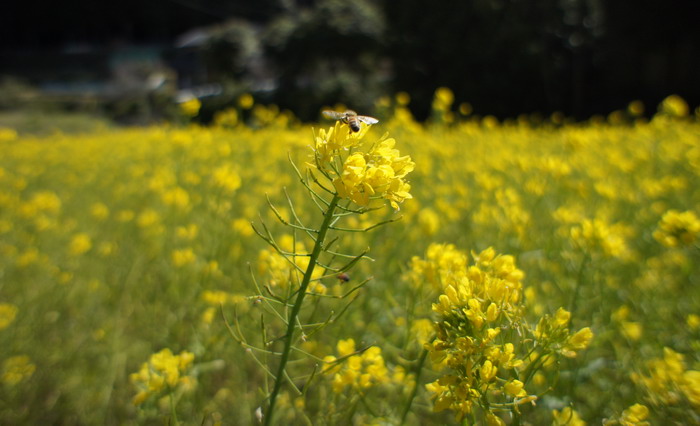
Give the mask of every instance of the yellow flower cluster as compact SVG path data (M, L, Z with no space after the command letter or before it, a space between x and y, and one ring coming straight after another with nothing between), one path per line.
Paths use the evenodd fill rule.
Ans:
M449 280L457 274L466 274L468 259L466 254L458 249L452 244L441 244L433 243L427 248L424 259L418 256L412 257L409 271L406 274L406 278L417 287L428 285L437 291L441 291L450 284Z
M237 110L232 108L228 108L217 112L214 116L214 122L215 126L232 128L237 126L239 122L239 115Z
M631 375L633 381L646 390L648 398L652 405L659 406L683 406L689 403L689 409L694 412L695 416L700 415L700 371L694 370L686 370L684 356L668 348L664 348L664 357L650 360L646 363L648 375L637 373Z
M192 98L180 104L180 109L183 114L188 117L194 117L198 115L202 104L200 100L196 98Z
M17 314L18 310L17 306L10 304L4 303L0 303L0 330L7 328L14 320Z
M700 232L700 220L693 211L688 211L680 212L676 210L669 210L663 216L658 226L653 235L655 239L665 246L670 247L686 246L694 243L697 239Z
M29 357L25 355L20 355L18 356L14 356L4 360L0 374L0 381L8 385L15 385L32 376L36 369L36 366L31 361Z
M197 259L197 256L191 248L187 248L183 249L174 250L171 254L171 259L174 266L178 268L195 263Z
M666 97L659 106L659 112L668 116L673 117L684 117L688 116L689 111L689 107L684 99L677 95L671 95Z
M449 368L450 373L425 386L433 395L435 412L451 408L459 419L472 412L474 405L480 405L490 394L492 398L500 398L500 402L515 405L537 399L528 395L523 383L512 372L525 363L517 357L514 343L497 341L497 337L503 332L507 335L519 332L522 315L521 301L523 272L516 267L512 256L497 256L494 250L490 248L474 256L475 264L466 268L443 271L444 289L433 309L439 319L435 326L437 336L433 342L426 344L432 361L440 369ZM447 263L460 264L465 255L461 256L448 246L452 258L458 261ZM484 407L489 414L488 407Z
M247 312L249 304L246 296L239 294L234 294L220 290L207 290L202 293L202 300L209 305L202 315L202 321L206 324L210 324L212 323L217 312L221 306L235 305L238 309L238 312L243 314Z
M548 341L552 342L553 349L565 356L571 358L575 358L578 352L587 348L593 338L593 332L589 327L585 327L572 335L568 328L571 314L562 308L559 308L553 317L546 315L540 319L534 332L534 336L541 341Z
M182 351L179 355L174 355L170 349L166 348L159 352L151 355L149 361L143 364L139 371L130 375L130 381L138 390L132 401L134 405L139 405L146 401L150 396L159 394L163 391L172 392L179 386L189 387L193 384L194 378L185 374L189 369L194 359L194 354L187 351Z
M651 423L647 421L650 413L649 409L644 405L637 403L624 410L619 418L610 419L603 422L603 426L649 426Z
M491 410L495 406L517 411L520 404L536 401L537 396L527 393L525 381L552 355L561 354L571 357L589 345L593 335L588 327L572 335L568 329L570 313L560 308L553 317L544 316L533 331L527 324L524 317L525 306L522 295L524 272L518 269L512 256L496 254L491 247L478 254L472 253L475 265L465 266L466 255L448 245L434 245L428 248L428 260L414 259L412 263L415 269L410 275L416 281L422 272L429 283L439 283L442 287L438 300L432 307L439 320L435 323L436 339L425 345L436 368L440 370L448 369L448 373L425 387L433 394L435 411L451 409L459 420L479 406L494 423L501 421ZM520 373L532 369L528 375Z
M393 373L386 367L381 348L374 346L361 350L357 350L355 341L351 338L337 342L337 356L329 355L324 358L324 362L328 365L324 371L326 374L333 375L332 382L332 388L335 393L342 393L349 387L364 392L370 387L392 383L399 383L408 388L412 387L414 378L412 374L406 374L402 368L397 367Z
M561 411L557 410L552 411L553 420L552 425L555 426L584 426L587 424L581 418L579 414L575 410L570 407L564 407Z
M450 88L444 87L439 87L435 92L435 93L432 105L434 109L442 111L449 111L450 108L454 101L454 94Z
M394 209L399 209L399 204L412 197L410 193L410 186L405 180L406 175L414 169L415 164L409 156L401 156L399 151L394 148L395 139L384 136L365 150L362 140L367 131L367 127L356 133L351 132L346 124L338 123L327 130L321 129L316 137L314 166L330 179L339 196L352 201L360 206L367 207L372 199L387 199Z
M599 253L606 257L618 258L622 260L628 259L631 254L626 241L627 229L621 225L612 225L601 219L584 219L581 224L571 228L571 238L578 247L583 249L590 253Z

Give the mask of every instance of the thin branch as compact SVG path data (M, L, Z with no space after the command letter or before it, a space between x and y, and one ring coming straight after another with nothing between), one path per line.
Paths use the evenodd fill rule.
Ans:
M336 365L341 363L350 358L357 355L360 355L369 349L372 346L367 346L351 353L337 358L332 361L326 363L328 366L321 371L322 374L324 374L330 370L332 370Z
M252 270L252 265L248 262L248 268L252 279L257 291L258 295L260 295L260 299L266 304L267 308L279 318L283 321L285 321L284 317L278 312L268 299L262 296L262 291Z
M272 247L274 248L276 252L283 256L284 259L295 269L300 273L304 273L303 269L290 259L290 257L294 258L300 256L306 257L311 255L307 254L300 254L287 252L283 250L279 247L270 233L264 222L261 222L264 228L270 236L266 237L261 233L254 227L255 232L262 238Z
M291 164L304 187L308 188L307 189L312 195L320 200L328 207L331 204L319 195L309 186L307 182L304 178L296 165L291 158L291 154L288 154L288 158Z
M351 294L364 286L370 281L374 278L370 277L369 277L342 295L340 296L330 295L318 293L307 293L307 294L319 297L324 298L343 299L346 298Z
M335 195L335 192L327 188L321 183L313 172L309 169L307 169L307 172L310 176L314 183L320 187L322 189L331 195ZM325 173L321 172L324 176L330 180L331 180L330 177L325 174Z
M331 229L338 231L349 232L366 232L375 228L391 223L401 220L403 216L400 216L400 217L379 222L369 227L362 229L343 228L337 227L333 227L332 225Z
M310 233L317 233L318 231L314 229L294 224L284 219L276 208L271 202L269 198L266 194L268 204L270 208L276 216L279 221L284 225L287 226Z
M294 205L287 191L286 186L283 190L289 206L291 214L297 222L307 234L315 242L316 237L312 234L318 234L318 231L314 229L308 228L305 226L298 216L294 207Z
M302 395L305 395L307 390L310 388L310 385L312 381L315 377L318 367L318 364L315 364L313 370L311 374L305 383L303 387L303 391Z
M234 306L234 317L236 325L239 335L237 335L231 327L225 315L223 308L223 304L220 304L220 312L223 319L226 327L231 335L239 344L243 345L247 345L247 342L246 342L237 320L237 313Z
M364 256L370 251L369 248L368 248L359 255L354 255L337 252L326 250L326 252L335 256L346 258L354 258L359 256L363 256L366 259L371 261L375 261L375 259L367 256Z
M332 323L334 323L338 321L342 315L346 312L350 305L351 305L359 298L360 294L361 293L357 293L354 298L347 303L336 316L332 321ZM354 289L349 292L345 295L349 295L352 291L356 290Z
M359 209L352 209L348 207L338 206L339 209L351 214L365 214L374 211L383 209L385 206L384 205L377 207L373 207L367 208L363 207ZM337 215L341 215L339 214L337 213Z
M336 237L331 240L331 241L327 243L323 249L323 251L324 251L328 252L331 246L337 242L338 240L339 242L339 238L337 235Z

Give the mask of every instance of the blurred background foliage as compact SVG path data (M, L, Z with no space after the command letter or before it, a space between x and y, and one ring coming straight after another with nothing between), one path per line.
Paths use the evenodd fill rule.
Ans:
M231 105L241 93L251 93L259 100L291 110L303 120L315 120L321 107L339 102L370 114L378 97L403 91L411 96L411 110L418 119L427 118L436 87L452 87L457 105L469 101L477 114L511 118L521 113L561 113L580 119L621 109L634 98L654 106L671 93L677 93L693 105L700 103L700 32L693 21L700 15L700 5L690 1L665 2L658 0L604 2L597 0L490 0L425 2L407 1L277 0L222 2L218 0L160 0L143 3L134 0L100 3L78 0L57 8L41 8L32 3L16 2L4 6L0 19L0 109L28 105L102 114L122 122L141 123L173 117L172 104L197 96L203 103L199 120L208 122L216 111Z

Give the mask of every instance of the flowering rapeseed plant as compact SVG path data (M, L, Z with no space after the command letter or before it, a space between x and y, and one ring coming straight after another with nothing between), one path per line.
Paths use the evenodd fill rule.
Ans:
M186 374L194 360L194 356L191 352L183 351L179 355L174 355L170 349L166 348L152 355L147 363L143 363L139 371L130 375L130 382L139 390L133 399L134 405L141 405L148 399L152 397L159 396L164 394L171 397L171 402L175 392L190 389L194 383L194 378Z
M316 228L304 223L288 195L288 218L270 202L270 207L279 221L293 232L277 240L263 222L263 230L255 230L269 245L271 249L261 252L261 271L270 277L264 285L265 292L258 286L258 299L278 319L282 319L285 331L279 339L282 345L279 362L275 374L270 374L274 384L268 396L267 409L257 411L267 425L274 420L277 399L289 373L287 369L292 349L307 340L307 334L315 333L328 324L337 320L348 306L319 324L304 324L301 317L304 299L308 296L317 298L327 295L323 279L331 280L347 271L366 256L366 251L355 255L334 251L326 241L329 232L363 232L392 220L380 222L365 229L342 228L339 224L340 220L352 215L361 215L380 208L379 202L386 200L396 211L405 199L411 198L410 187L405 178L415 167L409 156L402 156L394 146L396 141L385 136L372 143L366 142L367 126L354 134L347 125L339 122L329 129L322 129L316 134L309 168L304 175L294 164L299 179L322 214L320 226ZM368 349L362 357L371 364L361 380L362 386L368 385L373 374L375 380L379 380L383 370L383 360L376 347ZM250 345L241 332L232 334L237 341L251 350L265 351L274 341L268 341L266 328L263 323L263 349ZM357 372L353 368L334 382L334 389L339 390ZM302 241L297 239L299 234L307 236L314 246L309 252ZM344 294L334 297L343 299L364 285L366 280ZM348 259L344 264L333 263L335 258ZM359 358L350 357L351 366Z
M676 418L693 422L700 414L700 371L686 369L683 355L676 352L670 348L664 348L664 358L655 358L646 362L646 372L631 374L632 380L639 386L646 390L648 402L658 410L669 410L675 413Z
M479 408L484 419L491 423L502 423L498 413L509 412L517 418L520 414L520 405L533 403L539 398L535 393L528 391L530 382L536 373L560 355L573 358L590 344L593 334L588 326L573 334L569 329L570 313L561 308L552 317L544 315L534 328L529 325L525 316L526 308L523 298L523 271L517 268L513 256L498 255L490 248L478 254L472 253L475 265L466 265L467 256L450 246L433 245L428 250L428 260L413 259L414 270L410 275L415 283L426 282L438 286L440 294L431 309L438 316L435 325L436 338L425 345L433 365L441 374L441 378L425 386L433 395L435 411L452 410L459 421Z

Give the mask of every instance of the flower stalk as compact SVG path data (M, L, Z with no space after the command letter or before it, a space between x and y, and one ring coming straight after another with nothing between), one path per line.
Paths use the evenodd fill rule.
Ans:
M320 228L312 251L310 257L308 266L305 272L294 304L291 312L287 320L287 330L284 339L284 346L275 378L275 383L272 391L270 395L270 400L268 409L264 419L264 424L269 426L273 417L276 400L280 390L291 348L293 344L297 318L302 307L304 299L316 265L319 257L323 249L323 245L325 238L333 220L336 207L341 198L336 194L329 204L324 216L322 224Z

